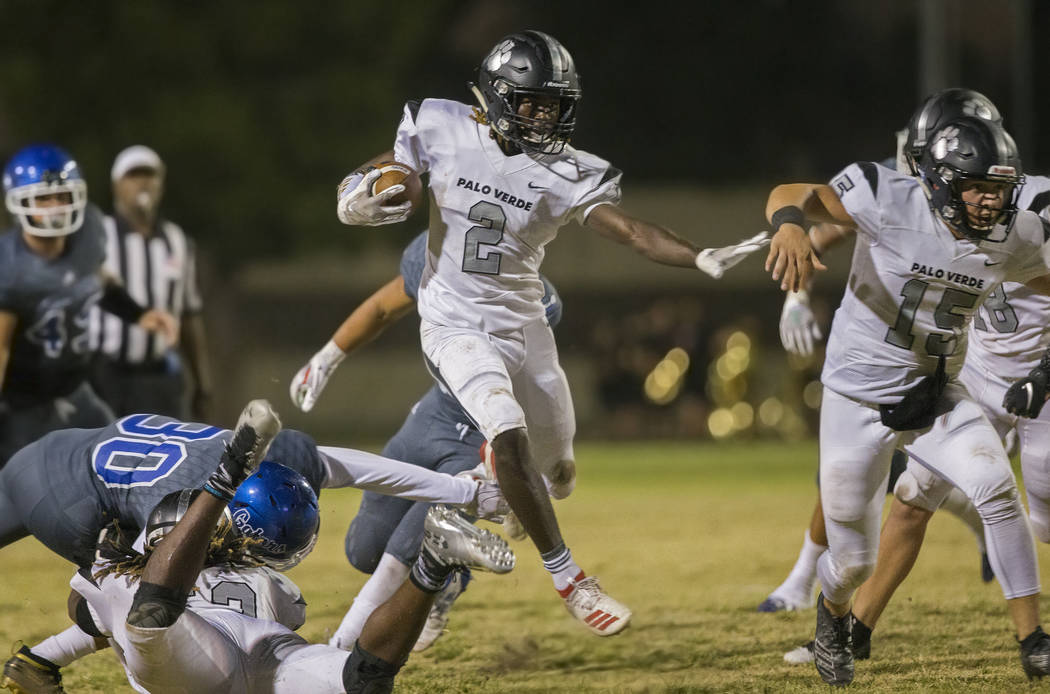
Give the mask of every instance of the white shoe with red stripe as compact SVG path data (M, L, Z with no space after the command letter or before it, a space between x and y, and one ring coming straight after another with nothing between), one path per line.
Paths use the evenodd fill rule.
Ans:
M580 621L593 633L599 636L609 636L619 633L628 626L632 615L630 609L604 593L596 577L584 577L576 581L564 590L559 592L565 600L566 607L573 616Z

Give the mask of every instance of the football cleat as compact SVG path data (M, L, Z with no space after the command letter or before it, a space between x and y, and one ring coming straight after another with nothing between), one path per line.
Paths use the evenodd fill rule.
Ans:
M465 591L472 577L468 570L459 570L452 573L449 581L438 595L429 613L425 624L413 648L413 652L420 652L429 648L445 633L451 609L454 603Z
M833 616L824 604L823 593L817 596L817 620L814 644L814 663L823 681L832 686L844 686L852 682L854 675L854 659L852 651L852 622L850 613L840 617Z
M238 439L237 434L244 426L249 426L255 431L255 440L251 450L252 458L252 468L257 467L263 461L273 439L280 431L282 426L279 418L268 401L264 399L257 399L249 402L243 410L238 420L233 441Z
M1050 674L1050 635L1046 634L1041 627L1036 627L1035 631L1020 642L1020 656L1023 669L1029 680L1041 678Z
M593 633L599 636L612 636L622 631L629 625L632 614L630 609L604 593L596 577L580 578L563 591L558 591L563 595L566 607L572 616L581 622Z
M515 555L505 540L491 532L478 528L464 518L455 510L447 506L435 505L428 512L424 526L424 545L439 561L448 565L461 566L503 574L511 571L515 565Z
M65 692L61 684L61 675L58 667L51 662L37 656L25 645L21 645L4 665L2 678L0 686L8 689L16 694L60 694Z

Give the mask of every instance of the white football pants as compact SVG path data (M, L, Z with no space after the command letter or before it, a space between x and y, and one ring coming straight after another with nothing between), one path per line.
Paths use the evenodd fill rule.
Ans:
M493 441L498 434L517 428L527 428L531 454L538 471L547 476L553 466L561 460L574 460L575 413L566 377L559 363L557 349L552 331L542 319L528 324L520 330L508 333L490 334L470 329L440 326L423 320L421 326L421 339L423 351L438 380L454 395L488 441Z
M1028 419L1007 413L1002 407L1003 397L1013 379L1008 380L975 365L968 358L959 377L975 401L980 404L986 416L1001 439L1005 440L1011 430L1016 431L1020 447L1023 482L1028 497L1029 517L1035 538L1044 543L1050 543L1050 406L1045 407L1037 419ZM910 475L909 484L902 488L908 490L901 500L911 505L934 511L950 490L950 484L933 473L909 462L908 470L905 475Z
M939 415L929 429L899 433L882 424L878 410L825 388L821 411L820 440L820 483L829 547L818 562L818 575L828 601L847 604L854 591L873 571L878 548L881 512L893 449L901 446L912 459L962 490L980 512L985 528L989 559L1007 599L1036 594L1040 589L1034 547L1006 453L995 429L961 384L951 380L942 395Z

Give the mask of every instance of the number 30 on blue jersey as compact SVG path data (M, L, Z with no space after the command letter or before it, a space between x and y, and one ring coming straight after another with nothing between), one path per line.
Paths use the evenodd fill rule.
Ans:
M171 474L187 457L185 442L209 440L223 432L219 427L184 423L146 414L138 414L121 419L116 424L119 431L125 435L110 438L98 444L92 453L92 463L97 476L107 487L126 488L152 485ZM150 424L151 419L161 419L157 424Z

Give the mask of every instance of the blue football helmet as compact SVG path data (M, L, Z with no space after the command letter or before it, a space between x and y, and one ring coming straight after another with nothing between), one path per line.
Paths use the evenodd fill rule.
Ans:
M292 568L308 555L316 542L320 519L317 497L307 481L301 474L287 467L271 461L263 461L255 473L241 484L229 505L234 527L241 535L262 539L262 543L249 549L251 554L272 568L282 571Z
M84 221L84 213L87 203L87 186L74 159L61 148L50 144L29 145L18 152L8 161L3 173L6 209L18 220L24 231L35 236L54 237L69 235L78 230ZM43 206L38 199L45 196L59 196L57 206L53 201Z

